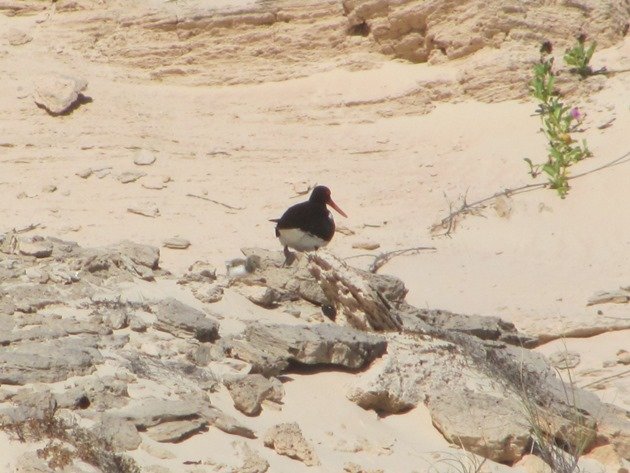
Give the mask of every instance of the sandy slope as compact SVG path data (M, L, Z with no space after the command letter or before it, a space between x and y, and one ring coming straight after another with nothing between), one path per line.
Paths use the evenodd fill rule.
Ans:
M597 290L610 290L629 284L630 224L625 214L630 170L628 163L590 173L574 181L568 198L562 201L550 190L537 190L510 198L510 216L499 216L492 206L464 220L450 237L432 237L429 227L447 214L448 203L465 194L468 202L531 182L522 159L544 160L545 145L532 102L479 103L471 101L440 103L428 114L423 104L396 100L416 89L421 81L447 81L458 75L459 61L439 66L413 65L362 52L371 69L362 72L322 65L321 72L288 81L247 85L196 87L141 80L123 66L84 61L79 53L60 44L56 55L35 17L0 18L0 31L14 26L33 31L34 41L20 47L1 45L0 144L0 221L4 230L39 223L38 233L74 240L86 246L105 245L124 239L160 246L164 238L179 235L193 242L188 251L162 249L162 267L179 274L195 260L208 260L221 268L225 260L238 256L241 246L279 248L267 219L277 217L287 206L301 199L294 194L314 183L326 184L350 218L336 220L355 234L337 234L330 248L337 254L349 257L367 253L351 245L368 240L382 245L377 252L432 245L437 250L394 259L380 271L400 276L410 289L408 301L419 306L501 316L525 331L541 333L604 319L629 321L627 304L586 307L586 300ZM298 421L323 457L323 472L344 461L343 440L350 446L367 436L364 467L377 466L389 471L412 471L417 462L431 461L424 452L446 448L446 442L431 428L427 413L420 409L404 416L380 419L348 402L339 388L350 375L330 372L313 377L296 375L287 385L287 402L280 413L268 411L254 421L264 427L284 418ZM609 77L602 91L578 100L587 115L584 135L595 156L575 167L574 174L593 170L628 153L630 73ZM52 118L34 105L29 95L32 77L52 70L81 75L89 80L88 95L94 99L68 116ZM621 348L629 349L630 330L566 342L566 347L582 354L584 363L575 370L580 385L623 371L623 366L601 367ZM616 71L630 68L630 40L624 43L597 53L593 62ZM198 459L207 442L232 442L216 430L170 448L179 458ZM626 375L603 384L603 399L630 409L630 378ZM143 189L142 180L123 185L114 177L130 169L171 178L164 190ZM127 213L128 206L147 201L157 203L161 216L154 219ZM142 170L133 164L135 148L153 150L158 161ZM272 471L312 471L285 458L273 456ZM88 167L111 167L111 175L83 179L74 174ZM186 195L204 196L240 209L234 210ZM539 348L546 355L562 348L559 341ZM329 442L324 429L346 433ZM601 131L597 127L614 118L612 126ZM368 265L371 258L355 258L357 264ZM42 189L52 183L57 189L51 194ZM232 408L224 392L221 406ZM138 457L151 464L148 455L139 451Z

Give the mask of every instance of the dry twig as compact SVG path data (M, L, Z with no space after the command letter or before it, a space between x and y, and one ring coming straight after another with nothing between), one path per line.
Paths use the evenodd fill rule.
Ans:
M457 209L453 211L453 205L449 201L449 214L431 227L431 233L436 234L441 229L445 230L439 236L449 236L454 230L457 222L457 218L480 211L486 206L488 202L503 196L508 197L518 194L534 190L548 187L548 183L538 183L534 184L529 184L514 188L507 188L490 196L485 197L469 204L466 199L466 195L464 195L462 205ZM569 181L616 165L623 164L630 161L630 151L623 155L603 165L588 171L568 177Z
M186 194L186 196L200 199L211 202L218 205L225 207L232 210L243 210L246 208L244 207L237 207L231 206L222 202L211 199L203 196L192 194L188 193L190 194Z

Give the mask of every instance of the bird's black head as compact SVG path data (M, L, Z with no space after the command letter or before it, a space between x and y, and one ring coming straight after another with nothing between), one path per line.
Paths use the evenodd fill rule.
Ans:
M316 186L313 190L308 201L320 203L327 204L331 198L331 192L329 188L325 186Z
M320 203L325 205L329 205L344 217L348 217L334 202L331 197L331 192L329 188L325 186L316 186L313 190L310 196L309 201L311 202Z

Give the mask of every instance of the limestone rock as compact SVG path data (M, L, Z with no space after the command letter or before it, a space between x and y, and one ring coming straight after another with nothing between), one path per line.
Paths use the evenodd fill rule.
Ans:
M156 159L154 154L150 151L145 149L139 149L136 153L134 159L134 164L141 166L145 166L150 165L154 163Z
M216 280L216 268L208 263L203 261L195 261L188 269L188 270L178 281L179 284L186 284L192 282L212 282Z
M20 239L18 244L19 252L24 255L33 256L37 258L43 258L51 256L53 250L53 246L51 242L47 240L40 237L34 237L30 238Z
M259 374L251 374L237 381L231 382L226 385L233 400L235 407L246 415L251 416L258 415L261 411L261 404L266 399L270 399L277 402L281 401L283 393L282 384L275 378L269 379Z
M144 245L125 240L112 247L115 250L121 254L128 257L134 263L154 270L158 268L160 253L158 248L148 245Z
M53 73L39 78L35 85L33 96L35 103L44 108L52 115L58 115L69 111L77 102L81 96L81 94L87 87L87 80Z
M268 430L265 434L264 439L264 445L275 450L278 454L287 456L300 461L309 466L318 466L320 463L312 447L305 439L298 424L296 423L285 423L276 425Z
M198 340L202 342L213 341L218 338L219 323L207 317L204 313L185 304L173 298L168 298L159 303L157 309L157 321L154 326L155 329L168 332L178 337L185 338L192 335Z
M226 433L247 438L256 438L255 433L249 428L245 426L232 417L215 408L211 407L203 410L202 412L205 419L216 428Z
M27 32L17 29L13 28L8 31L6 36L8 43L12 46L18 46L23 45L29 43L33 39L32 35Z
M621 364L626 365L630 364L630 352L629 352L625 350L621 350L616 354L617 362L617 363Z
M122 183L124 184L134 182L143 177L147 174L143 172L131 171L127 171L129 172L123 172L122 174L118 175L117 180Z
M194 296L199 300L204 303L215 303L221 300L224 294L224 287L220 284L212 284L208 286L194 287L193 286L191 290Z
M55 382L64 380L73 375L82 375L92 372L96 363L102 362L101 353L86 339L69 337L65 339L32 343L23 343L15 347L0 347L0 384L15 384L20 385L37 382Z
M516 402L512 402L489 395L470 392L465 394L445 390L439 394L431 395L428 402L433 423L446 439L455 444L461 443L462 448L497 462L513 462L520 459L530 440L530 427L527 422L521 405Z
M583 27L583 22L590 18L589 35L595 38L602 44L611 44L620 39L623 31L623 20L628 14L620 2L581 2L578 9L567 6L551 9L543 0L537 0L524 5L497 0L486 1L475 0L461 4L435 0L399 0L394 2L386 0L343 0L344 11L352 28L364 24L369 35L383 53L417 62L426 62L434 50L440 51L449 59L456 59L470 55L483 48L506 47L518 42L539 43L546 39L563 44ZM477 28L482 23L484 28Z
M163 243L164 247L172 249L187 249L191 244L189 240L183 238L175 237L166 239Z
M423 401L427 394L428 386L422 382L435 370L442 370L446 367L441 365L442 352L447 352L455 348L450 343L438 340L418 340L405 336L398 336L388 342L388 354L374 366L355 381L346 396L364 409L373 409L378 412L390 414L403 412L413 408Z
M135 450L140 444L142 440L134 424L127 420L107 415L104 415L102 419L94 428L95 434L111 443L116 450Z
M160 211L156 204L152 202L142 202L127 208L128 212L148 217L154 218L160 216Z
M187 419L181 420L167 422L151 427L147 431L147 435L158 442L179 442L189 437L206 429L208 422L204 419Z
M242 252L246 257L240 265L234 265L228 268L228 273L234 278L239 277L233 285L237 290L242 286L247 290L248 286L259 285L275 291L274 300L278 303L303 299L318 305L328 304L328 301L318 283L310 274L308 270L308 262L306 258L299 256L294 263L289 266L283 266L284 257L281 251L274 252L257 248L242 248Z
M129 421L139 429L143 430L163 423L190 419L201 418L200 411L204 408L199 403L180 400L169 401L151 398L131 403L122 408L111 410L108 414L114 418L123 419Z
M352 244L352 248L357 249L358 249L369 250L367 251L378 249L380 246L380 244L376 242L366 241L359 241Z
M304 325L300 326L286 325L273 325L251 324L245 331L244 337L254 348L258 348L270 356L295 362L306 365L314 365L321 364L342 366L351 369L361 369L380 356L386 351L387 342L383 338L356 330L349 327L344 327L328 324Z
M269 468L269 464L262 456L252 449L244 442L240 441L237 445L240 446L243 462L240 466L232 470L231 473L265 473ZM237 446L234 442L233 445Z
M308 255L309 271L317 280L325 293L327 300L341 312L341 317L336 322L363 330L400 330L402 326L401 322L391 306L363 274L331 254L324 251L317 251Z

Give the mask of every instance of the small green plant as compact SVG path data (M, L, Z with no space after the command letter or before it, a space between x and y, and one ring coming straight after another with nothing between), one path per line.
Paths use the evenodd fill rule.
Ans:
M597 44L594 40L587 48L586 43L586 35L580 34L577 38L577 44L570 49L567 49L564 56L564 60L567 65L573 68L569 70L578 74L583 78L595 74L589 64L597 45Z
M569 190L568 179L568 167L572 164L592 155L584 139L581 144L576 144L570 134L582 120L582 114L578 108L565 105L561 100L560 94L555 88L555 75L553 69L554 59L551 55L552 47L550 42L545 42L540 50L541 54L539 62L534 66L534 76L530 84L530 93L538 102L537 113L541 116L542 126L541 130L545 135L548 141L548 161L543 164L535 164L528 158L524 159L529 166L532 177L536 177L542 172L546 173L551 188L556 189L560 197L564 198Z

